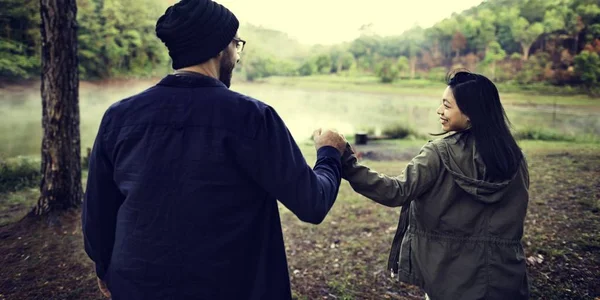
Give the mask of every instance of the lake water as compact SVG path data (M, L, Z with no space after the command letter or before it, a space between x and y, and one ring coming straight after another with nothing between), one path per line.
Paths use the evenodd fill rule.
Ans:
M294 136L300 142L308 140L315 128L334 128L347 135L371 128L378 129L397 122L409 124L422 133L438 132L440 128L438 116L434 113L440 102L440 98L425 96L311 90L264 84L233 83L232 89L263 101L274 107L286 123ZM20 155L39 155L42 135L41 120L41 101L39 88L35 87L27 90L0 90L0 156L9 157ZM592 111L574 108L561 108L557 110L550 106L505 106L507 113L515 128L534 127L547 127L571 134L591 134L600 136L600 115L597 109ZM82 148L92 147L103 112L113 103L121 99L142 91L154 83L147 81L95 85L82 82L80 94L81 134Z

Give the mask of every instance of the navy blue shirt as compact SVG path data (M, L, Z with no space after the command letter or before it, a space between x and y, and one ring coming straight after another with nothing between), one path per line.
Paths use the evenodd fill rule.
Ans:
M273 108L259 101L230 90L218 80L206 76L168 75L158 84L141 93L116 103L109 108L103 117L89 161L89 173L82 215L85 250L95 263L98 277L106 281L114 299L291 299L288 271L277 199L301 220L316 224L322 222L335 201L341 179L341 155L335 148L327 146L317 150L317 164L311 169L284 123Z

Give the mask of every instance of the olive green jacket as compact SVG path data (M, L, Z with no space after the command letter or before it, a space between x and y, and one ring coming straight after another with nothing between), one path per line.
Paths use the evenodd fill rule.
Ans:
M401 281L422 287L432 300L451 299L529 299L529 290L525 257L521 242L528 201L529 175L525 158L516 173L509 181L492 182L487 180L485 166L476 149L473 137L466 131L427 143L399 176L393 177L378 173L360 164L349 145L343 159L343 178L347 180L355 191L383 205L391 207L403 206L396 236L392 245L388 266L388 270Z

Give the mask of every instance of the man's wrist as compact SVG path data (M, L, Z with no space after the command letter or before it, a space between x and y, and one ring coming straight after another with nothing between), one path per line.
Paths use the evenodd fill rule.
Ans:
M338 159L341 159L341 155L342 155L338 149L332 146L327 145L320 147L317 151L317 156L318 158L325 157L330 157Z

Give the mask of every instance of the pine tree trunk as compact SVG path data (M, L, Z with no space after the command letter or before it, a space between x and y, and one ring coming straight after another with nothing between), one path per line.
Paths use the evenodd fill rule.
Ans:
M62 211L79 206L82 199L80 146L78 91L79 90L76 24L76 17L77 9L75 0L40 0L42 51L42 82L41 86L42 102L42 124L43 128L42 153L42 164L41 168L42 176L40 187L41 194L37 205L31 212L35 215L43 215Z

